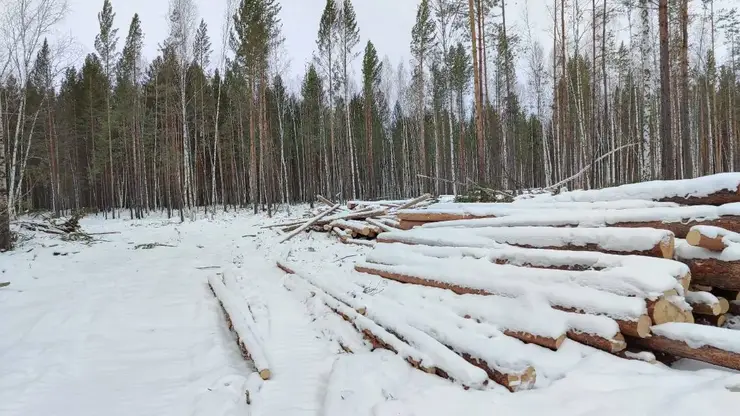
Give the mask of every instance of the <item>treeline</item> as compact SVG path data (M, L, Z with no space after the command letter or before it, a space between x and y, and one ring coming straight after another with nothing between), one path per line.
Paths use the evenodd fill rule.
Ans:
M503 190L551 186L598 187L656 178L680 178L734 170L740 161L737 150L740 113L738 85L740 27L736 9L714 9L714 1L619 0L550 0L553 45L538 44L527 21L512 26L505 0L420 0L412 33L411 62L394 68L360 32L351 0L328 0L317 29L315 58L308 63L299 89L287 88L280 58L283 54L279 0L242 0L231 8L222 28L225 51L214 51L207 25L199 20L192 0L170 0L169 34L150 63L142 59L143 34L138 14L133 17L124 38L114 28L116 17L110 0L105 0L98 18L100 29L93 52L78 66L59 69L45 36L66 10L55 7L42 23L29 18L34 11L64 5L63 0L12 0L27 7L9 8L3 29L13 47L0 82L0 138L7 210L10 216L30 210L91 210L139 217L153 210L174 210L183 217L214 207L262 207L270 211L275 204L314 200L316 193L335 199L409 197L423 192L462 193L476 184ZM725 61L717 62L715 50L727 50ZM360 67L359 77L352 74L353 63Z

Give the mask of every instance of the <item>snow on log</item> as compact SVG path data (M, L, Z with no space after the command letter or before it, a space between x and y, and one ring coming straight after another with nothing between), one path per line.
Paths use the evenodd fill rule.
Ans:
M627 346L624 336L622 335L618 324L614 319L604 316L559 311L567 320L569 329L567 333L568 338L578 342L607 352L614 353L624 350Z
M659 362L654 353L647 351L641 351L633 349L619 352L617 355L621 357L626 359L646 362L650 364L656 364Z
M722 314L722 307L718 298L712 294L707 292L686 292L685 297L686 301L690 304L695 314L708 315L714 315L714 316Z
M688 266L678 261L666 259L631 255L626 256L584 251L568 251L544 249L531 249L507 246L499 244L489 245L490 248L460 247L439 247L420 244L414 245L399 243L381 243L376 246L378 251L391 249L400 252L405 250L431 257L442 258L486 258L495 263L535 268L570 270L578 271L589 270L601 270L615 268L629 268L635 270L640 270L654 276L668 274L678 282L684 290L688 289L691 277ZM411 232L399 234L428 234L428 230L419 229ZM392 237L388 239L381 236L377 241L395 240L398 234L385 234ZM421 243L429 242L436 244L438 240L430 239ZM404 241L413 240L404 237Z
M467 361L485 371L492 380L513 392L532 388L535 382L536 373L522 348L521 341L508 337L497 329L486 324L473 323L439 306L408 298L404 302L406 309L396 310L395 314L403 314L409 324L427 334L457 353ZM399 305L395 302L386 300L386 296L376 296L369 300L368 315L375 308L393 312Z
M682 289L674 277L667 274L654 273L654 271L635 268L619 267L600 270L586 270L580 271L553 269L543 269L497 264L486 260L469 257L456 258L452 257L444 258L431 257L417 251L412 247L398 249L388 244L382 244L366 256L367 262L389 265L413 265L432 269L439 267L461 270L487 278L537 284L572 284L624 296L635 296L647 299L658 299L671 290Z
M214 276L210 276L208 281L212 291L224 310L232 328L237 336L242 353L246 355L254 364L263 380L268 380L271 376L268 362L264 354L262 346L257 335L254 331L252 326L242 310L238 301L229 293L220 277Z
M693 283L710 286L714 288L736 291L740 291L740 244L733 244L725 249L720 254L700 247L695 247L690 245L683 240L677 240L676 247L676 259L688 265L691 271Z
M718 327L722 327L725 323L727 319L724 313L716 316L706 315L697 315L694 323L702 325Z
M365 221L369 224L374 226L378 228L378 230L377 234L379 234L383 232L392 232L397 230L394 228L380 221L373 218L367 218Z
M713 175L690 179L666 181L654 181L623 185L621 186L596 190L580 190L561 193L557 195L537 195L530 199L519 201L523 203L560 202L579 202L616 201L629 199L650 200L668 202L673 202L683 205L718 205L735 202L740 202L740 173L722 173Z
M337 220L360 220L368 218L377 217L385 214L387 210L384 208L373 208L371 207L366 209L355 211L351 211L339 213L322 219L316 224L321 225L325 225Z
M669 231L647 228L580 228L530 227L518 227L454 228L437 229L416 228L407 232L396 231L379 236L378 242L392 242L438 246L491 248L498 247L501 243L528 248L545 248L553 250L598 251L610 254L630 254L656 257L673 258L674 250L674 235Z
M280 241L280 243L286 242L295 236L309 227L315 224L320 220L333 212L340 207L340 204L335 204L335 205L323 212L314 217L301 226L297 228L290 233L283 237Z
M649 338L631 340L635 345L681 357L710 363L716 365L733 369L740 370L740 331L716 327L681 323L669 323L652 327L653 336Z
M348 238L344 239L339 240L344 244L351 244L363 246L368 247L374 247L376 243L375 241L366 240L351 238Z
M349 230L357 234L369 237L375 236L380 230L376 227L372 225L366 223L362 221L352 220L335 220L330 223L329 227L335 228L334 227L346 230Z
M647 314L647 306L644 299L617 295L571 284L534 283L527 281L520 281L501 276L484 276L476 270L466 270L456 266L447 265L443 262L432 266L404 265L398 266L363 263L356 264L355 268L358 272L372 274L400 282L448 289L459 294L497 295L511 297L539 296L552 306L567 311L607 315L615 319L624 333L636 336L649 336L650 318Z
M717 252L721 252L734 243L736 244L740 244L740 233L733 232L722 228L710 226L693 226L686 237L686 241L693 246L700 247Z
M348 322L372 344L374 348L383 348L395 353L415 367L427 372L432 373L436 371L433 360L425 354L412 347L371 320L329 295L319 288L296 275L289 274L283 282L284 286L291 291L304 291L312 294L321 300L328 308Z
M431 194L427 193L411 200L401 205L397 208L397 210L401 210L409 208L414 206L431 198Z
M532 343L552 349L557 350L565 338L568 329L567 318L563 313L552 309L544 303L534 304L511 298L496 296L458 295L452 292L436 288L412 285L406 285L390 281L383 293L396 300L402 302L407 299L421 299L431 304L442 305L460 316L469 318L490 324L499 329L505 334L528 343Z
M347 207L350 209L355 209L361 207L375 207L379 206L388 207L397 207L402 205L410 201L408 198L403 200L380 200L374 201L352 200L347 202Z
M616 209L651 208L664 207L677 207L678 204L639 200L626 200L622 201L572 203L568 202L534 203L443 203L433 204L423 209L412 209L400 210L396 213L401 220L421 222L432 222L479 218L486 218L507 216L522 213L528 210L593 210Z
M533 211L504 217L428 223L422 226L428 228L438 228L461 227L468 228L525 226L540 227L609 227L632 228L656 228L672 231L678 238L685 238L693 225L710 225L725 228L731 231L740 231L740 203L732 203L716 207L712 206L685 206L679 207L592 211L584 210L549 210Z
M364 312L365 317L372 321L412 347L430 357L438 370L438 374L453 379L467 387L482 388L487 382L488 376L486 372L470 363L427 334L409 325L404 319L404 313L395 313L382 308L368 307L371 303L358 286L356 290L344 281L336 279L330 280L305 271L299 271L297 267L283 260L278 260L278 266L282 269L295 271L297 276L324 292L329 296L355 310Z

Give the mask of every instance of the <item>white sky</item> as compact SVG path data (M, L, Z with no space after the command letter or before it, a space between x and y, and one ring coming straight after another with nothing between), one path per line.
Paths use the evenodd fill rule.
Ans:
M367 40L372 40L381 56L387 55L395 66L402 60L408 62L410 37L419 0L354 0L361 39L357 52L361 53ZM310 60L313 54L318 26L325 0L280 0L282 7L281 17L286 48L290 67L287 79L292 80L303 74L306 62ZM168 0L113 0L112 5L116 15L115 26L119 28L119 51L123 46L129 23L134 13L139 13L144 30L144 57L150 61L157 53L157 45L166 38L168 30L166 20ZM60 29L65 33L71 33L81 47L82 56L94 50L94 39L98 31L97 13L102 9L103 0L69 0L70 13ZM216 62L220 54L222 29L226 0L194 0L198 8L198 14L207 22L214 52L211 62ZM549 30L549 13L544 6L544 0L529 0L533 26L537 35L546 43L549 37L545 31ZM517 25L522 20L524 0L511 0L507 2L508 23ZM361 56L354 63L355 72L359 72Z

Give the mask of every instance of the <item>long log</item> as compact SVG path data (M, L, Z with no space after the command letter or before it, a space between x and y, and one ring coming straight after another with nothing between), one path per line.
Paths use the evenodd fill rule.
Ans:
M679 196L661 198L659 201L664 202L673 202L682 205L721 205L729 203L740 202L740 183L736 189L727 189L719 190L704 196L687 196L683 197Z
M258 337L238 306L238 302L232 297L219 277L211 276L208 281L211 291L219 302L226 316L230 327L237 335L237 340L243 355L248 359L252 361L257 369L260 376L263 380L268 380L271 376L269 365Z
M397 210L401 210L409 208L414 206L418 204L431 198L431 194L426 193L422 195L403 204L398 207Z
M734 350L728 350L724 347L720 349L719 345L740 345L740 342L733 342L740 336L740 332L728 329L688 324L668 324L653 327L653 337L640 339L634 338L628 339L628 344L685 358L706 362L731 369L740 370L740 354ZM705 345L699 347L691 347L697 343L685 338L683 333L663 330L665 325L669 325L668 329L674 328L689 334L700 333ZM712 338L720 338L724 342L714 342ZM690 334L688 338L694 338Z
M399 229L404 230L410 230L414 228L419 227L425 224L427 224L426 222L412 221L400 220L399 223Z
M311 226L315 224L320 220L328 215L340 207L340 204L336 204L325 211L314 217L301 226L284 237L280 241L280 243L286 242L306 229Z
M367 218L365 221L369 224L370 224L378 228L379 230L378 235L382 232L391 232L396 231L396 229L380 221L373 218Z
M568 338L588 346L611 353L616 353L625 349L627 345L623 335L619 332L611 339L588 333L571 330L567 332Z
M468 287L451 283L444 283L439 281L423 278L401 273L390 272L369 264L355 264L355 270L361 273L373 274L388 279L403 283L419 285L447 289L459 294L496 295L508 295L508 293L498 293L488 290ZM619 326L621 332L630 335L638 337L646 337L650 335L651 318L647 315L643 315L636 317L633 321L621 319L615 319ZM586 311L569 305L552 304L553 308L569 312L575 312L582 313Z

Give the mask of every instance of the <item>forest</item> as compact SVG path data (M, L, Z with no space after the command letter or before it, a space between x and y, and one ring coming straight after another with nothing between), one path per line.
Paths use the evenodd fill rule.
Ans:
M168 39L145 39L139 15L117 17L112 0L101 1L94 51L70 66L59 64L64 45L49 36L68 12L67 0L0 0L0 224L0 250L10 246L9 220L27 212L101 212L108 216L139 218L154 210L193 219L197 212L241 208L271 211L279 204L313 201L317 193L338 200L412 197L424 192L460 195L478 187L510 191L534 188L596 188L653 179L680 179L737 169L740 108L740 16L730 0L546 0L528 7L547 7L550 44L540 43L527 20L514 24L512 0L419 0L411 35L410 60L394 65L363 35L351 0L328 0L316 28L315 51L298 88L287 87L280 0L228 0L222 28L211 29L199 18L194 0L169 0ZM160 44L157 57L142 57L144 41ZM119 33L116 24L129 22L127 33ZM211 39L221 38L222 49L215 51Z

